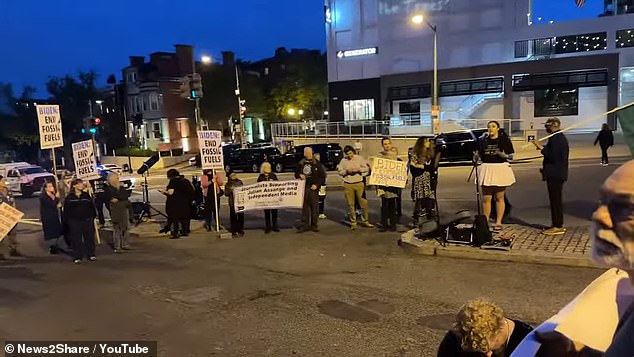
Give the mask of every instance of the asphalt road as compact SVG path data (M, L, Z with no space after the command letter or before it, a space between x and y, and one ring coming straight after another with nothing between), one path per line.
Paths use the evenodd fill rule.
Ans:
M158 227L145 223L145 234L133 241L134 251L115 256L103 246L98 250L98 262L74 265L64 256L46 256L38 246L39 236L37 225L20 224L18 237L28 258L0 263L0 339L83 340L157 340L161 356L431 356L458 308L468 299L483 296L491 298L502 306L510 317L537 324L555 313L600 274L601 270L411 256L397 246L395 235L364 229L351 233L338 222L344 215L343 192L331 189L327 201L328 220L323 220L320 233L295 234L290 228L299 212L290 210L281 213L283 233L263 235L261 213L248 214L246 235L244 239L217 240L197 227L191 238L176 240L160 239L153 233ZM569 224L586 224L601 182L616 166L604 168L590 161L572 162L570 182L566 186L566 217ZM518 182L509 192L518 218L535 223L547 223L547 196L534 163L514 166ZM449 212L474 205L474 186L466 182L469 167L447 167L441 169L440 189L441 209ZM18 199L17 204L31 219L37 215L37 198ZM377 219L378 200L368 191L373 211L373 220ZM160 195L152 193L151 200L161 207ZM405 214L411 213L411 204L405 199Z

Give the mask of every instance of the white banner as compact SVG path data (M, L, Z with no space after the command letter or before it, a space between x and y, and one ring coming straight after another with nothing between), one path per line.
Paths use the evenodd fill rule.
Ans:
M5 203L0 203L0 242L2 241L19 221L23 216L24 214L10 205Z
M37 116L38 116L40 140L40 145L41 149L50 149L64 146L63 141L61 115L59 108L59 105L36 105Z
M73 155L75 166L76 177L83 179L95 179L100 177L96 167L96 158L94 154L93 140L84 140L86 141L77 142L72 144Z
M234 197L234 201L237 212L265 209L292 208L302 208L304 196L305 181L301 180L290 180L288 181L265 181L250 185L235 188Z
M407 163L402 161L391 160L383 158L374 157L372 161L371 175L368 183L369 185L405 188L408 176L407 167Z
M222 143L222 135L221 131L198 131L198 140L200 151L202 169L224 169Z

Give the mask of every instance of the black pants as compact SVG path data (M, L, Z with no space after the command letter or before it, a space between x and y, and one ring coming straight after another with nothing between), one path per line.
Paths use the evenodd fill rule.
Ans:
M323 196L319 196L319 205L318 203L319 209L319 214L324 214L325 205L325 201L326 197L325 195Z
M204 211L204 217L205 221L208 226L215 226L216 208L216 206L213 201L213 197L210 197L205 200ZM217 203L218 210L220 207L220 199L218 198L216 203Z
M318 229L319 203L319 199L318 192L311 190L308 185L305 190L301 221L304 228L311 227L314 229Z
M381 206L381 223L384 229L388 229L395 230L397 225L396 216L396 210L398 198L399 197L389 198L382 197L381 200L382 205Z
M172 236L182 235L186 235L190 233L190 219L188 218L179 218L181 219L168 218L167 227L171 226L171 230Z
M109 201L104 198L101 194L97 194L96 196L95 194L95 203L98 216L98 218L99 224L103 225L105 224L105 220L103 210L104 205L106 209L110 212L110 205Z
M71 246L73 259L81 259L85 256L88 257L95 256L95 228L93 219L81 220L71 219L68 222Z
M230 204L230 229L231 233L244 233L244 213L242 212L237 213L234 206Z
M563 204L562 193L564 181L560 179L547 179L547 185L550 203L552 227L562 228L564 223L563 214Z
M396 203L396 216L399 221L402 214L402 190L399 189L398 191L398 195Z
M609 146L605 147L601 146L601 150L602 154L601 161L602 163L607 164L609 163L608 156L608 152Z
M269 230L273 228L277 228L278 209L267 209L265 210L264 211L265 217L265 221L266 229Z

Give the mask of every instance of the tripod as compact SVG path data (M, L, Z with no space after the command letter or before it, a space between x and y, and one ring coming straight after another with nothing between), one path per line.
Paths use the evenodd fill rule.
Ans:
M480 181L479 178L478 161L479 159L474 151L473 167L469 176L468 180L470 180L474 171L475 171L476 177L475 184L476 188L477 214L474 221L473 240L473 245L477 247L481 246L485 243L491 241L492 235L489 229L488 221L487 217L482 214L481 201Z
M159 215L168 218L165 214L161 212L150 204L149 192L148 185L147 177L149 171L143 172L144 182L142 183L143 195L143 199L142 208L137 218L135 226L137 226L140 224L144 217L150 218ZM152 213L153 210L156 213Z

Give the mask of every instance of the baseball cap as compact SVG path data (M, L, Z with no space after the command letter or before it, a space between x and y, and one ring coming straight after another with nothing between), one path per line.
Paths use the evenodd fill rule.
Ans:
M556 124L561 125L561 123L559 119L555 117L547 119L547 121L542 125L549 125Z

